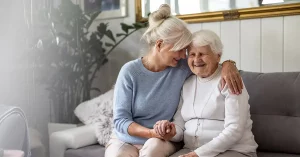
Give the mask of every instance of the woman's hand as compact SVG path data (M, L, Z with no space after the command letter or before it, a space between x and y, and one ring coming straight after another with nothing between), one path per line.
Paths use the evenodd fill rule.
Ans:
M164 140L168 141L172 139L176 134L176 130L175 125L174 123L170 123L169 129L171 130L163 136Z
M190 153L178 156L181 157L198 157L198 155L194 152L190 152Z
M176 135L176 131L175 124L170 122L166 120L161 120L163 121L159 121L153 126L155 127L153 127L157 134L159 134L162 138L163 136L164 140L169 140L175 136Z
M162 121L157 121L153 127L156 132L161 136L165 136L165 134L170 132L170 125L171 123L167 120L160 120Z
M221 65L223 65L222 70L222 90L225 86L225 84L227 84L230 90L233 94L241 94L243 87L243 85L242 80L237 68L236 67L233 63L229 62L225 62Z
M154 138L165 139L157 133L154 129L151 129L149 130L150 138Z

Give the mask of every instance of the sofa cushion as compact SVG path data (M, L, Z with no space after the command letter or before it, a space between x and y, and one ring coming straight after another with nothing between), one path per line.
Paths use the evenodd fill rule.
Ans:
M65 151L65 153L64 157L104 157L105 153L105 147L102 146L97 144L98 145L92 145L85 147L84 147L77 149L69 149Z
M262 151L281 152L294 154L295 153L300 153L300 138L299 134L300 130L300 72L270 73L263 73L245 72L241 71L242 78L250 96L249 102L250 106L251 117L253 121L253 131L255 139L259 146L258 150Z
M259 157L300 157L300 155L292 154L277 153L265 152L258 152L257 155Z

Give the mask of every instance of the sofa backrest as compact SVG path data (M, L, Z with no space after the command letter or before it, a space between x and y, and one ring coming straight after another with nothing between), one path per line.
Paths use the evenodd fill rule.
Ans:
M258 73L241 71L242 78L250 96L249 102L250 106L251 117L253 121L253 131L255 139L259 146L257 150L264 151L292 153L300 153L300 72L291 72L269 73Z

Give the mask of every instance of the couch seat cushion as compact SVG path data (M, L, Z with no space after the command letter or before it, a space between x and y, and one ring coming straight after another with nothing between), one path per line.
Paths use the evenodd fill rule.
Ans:
M293 154L278 153L266 152L259 152L257 153L258 157L300 157L300 154L297 155Z
M92 145L90 146L84 147L77 149L70 149L66 150L64 157L104 157L105 153L105 147L104 147L100 145Z

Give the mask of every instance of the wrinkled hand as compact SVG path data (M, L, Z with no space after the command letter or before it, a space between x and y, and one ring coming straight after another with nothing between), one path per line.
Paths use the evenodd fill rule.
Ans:
M150 129L149 134L150 132L150 137L153 138L154 138L165 139L157 133L154 129Z
M175 124L170 122L166 120L163 120L161 121L156 122L155 126L154 124L154 129L156 132L157 133L162 137L163 137L163 139L168 141L169 140L175 136L176 135L176 131Z
M190 152L190 153L178 156L181 157L198 157L198 155L194 152Z
M238 71L238 70L235 65L229 62L225 62L223 63L222 72L222 90L225 86L225 84L227 84L230 90L233 94L237 94L237 95L242 93L243 85L241 77Z

